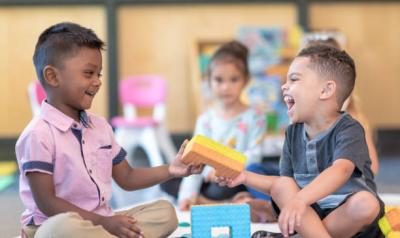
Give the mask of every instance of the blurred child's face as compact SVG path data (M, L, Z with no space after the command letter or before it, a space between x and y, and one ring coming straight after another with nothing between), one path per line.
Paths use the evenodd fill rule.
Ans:
M65 59L62 66L57 69L58 74L57 75L59 82L59 86L55 96L58 100L62 111L68 115L74 118L77 116L76 111L85 110L90 108L94 97L99 90L101 85L100 76L101 78L102 62L102 58L100 50L86 47L81 47L74 56Z
M324 80L320 79L320 75L309 66L310 62L308 57L299 57L294 59L289 68L286 82L282 85L283 97L288 109L288 114L292 122L304 122L306 123L312 118L316 111L318 102L320 98L320 95L324 85Z
M211 69L210 78L211 88L213 92L219 103L226 107L227 106L231 106L235 104L240 102L240 97L241 93L247 82L247 78L234 62L228 61L218 61L213 64Z

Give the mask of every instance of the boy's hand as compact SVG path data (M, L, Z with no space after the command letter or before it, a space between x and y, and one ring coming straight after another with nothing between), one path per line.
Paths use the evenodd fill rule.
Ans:
M308 205L302 200L298 198L295 198L285 206L282 209L278 220L280 229L282 233L285 237L288 237L289 235L294 233L296 227L299 227L301 223L301 219L304 214L306 210Z
M225 177L217 177L215 178L215 182L219 184L219 186L227 186L231 188L237 186L241 184L244 184L246 180L246 174L242 171L237 177L233 179Z
M142 231L134 224L138 221L132 217L124 215L113 215L115 216L106 217L102 217L99 223L110 233L118 237L138 238L142 238L144 237Z
M168 169L169 173L174 177L181 177L188 176L194 174L198 174L202 172L204 165L202 164L192 164L187 165L182 162L182 156L185 148L189 140L185 140L181 146L179 151L176 157L169 166Z
M204 178L205 182L211 182L216 180L216 174L215 169L211 168L210 169L206 177Z

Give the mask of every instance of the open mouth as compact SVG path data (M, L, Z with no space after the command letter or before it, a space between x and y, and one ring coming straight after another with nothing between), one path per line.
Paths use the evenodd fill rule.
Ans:
M97 91L85 91L85 94L91 97L94 97L96 95Z
M284 95L284 100L288 108L288 111L290 111L293 107L295 103L295 101L292 97L288 95Z

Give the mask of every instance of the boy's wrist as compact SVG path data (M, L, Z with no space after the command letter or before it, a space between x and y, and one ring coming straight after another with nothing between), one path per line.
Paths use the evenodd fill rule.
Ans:
M242 171L243 175L243 180L242 184L246 186L248 186L247 182L248 180L248 172L245 170Z
M178 177L174 175L171 171L171 164L167 164L169 165L166 165L167 171L167 179L170 179Z
M94 213L94 217L92 221L94 225L103 225L104 219L105 217L101 215L95 214Z
M295 197L295 199L302 201L303 203L309 206L310 205L315 202L309 201L309 200L302 192L301 194L301 190Z

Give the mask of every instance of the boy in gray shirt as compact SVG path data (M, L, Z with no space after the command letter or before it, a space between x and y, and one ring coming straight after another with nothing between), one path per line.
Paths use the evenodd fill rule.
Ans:
M282 86L283 96L288 108L288 114L293 124L288 127L286 131L284 148L280 164L280 176L264 176L245 171L233 180L219 177L217 181L222 185L235 186L243 184L272 195L279 218L278 223L284 237L297 232L302 237L383 237L377 224L378 219L383 215L383 204L377 195L376 188L371 170L371 164L365 139L363 127L348 114L340 111L343 103L353 90L356 76L354 61L347 53L328 46L316 45L302 50L293 61L289 69L286 83Z

